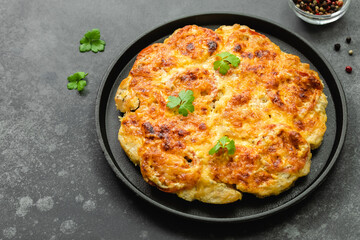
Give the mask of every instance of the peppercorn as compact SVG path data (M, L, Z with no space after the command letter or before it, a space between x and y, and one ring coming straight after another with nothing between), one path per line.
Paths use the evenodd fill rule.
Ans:
M349 55L353 55L353 50L349 50L348 54L349 52Z
M351 37L347 37L346 40L347 43L350 43L351 41Z
M339 51L341 46L338 42L337 44L334 45L334 49L337 51Z
M296 7L310 14L322 15L326 15L331 14L339 10L343 5L343 0L293 0L294 3Z
M352 71L352 67L349 66L348 65L345 69L347 73L351 73Z

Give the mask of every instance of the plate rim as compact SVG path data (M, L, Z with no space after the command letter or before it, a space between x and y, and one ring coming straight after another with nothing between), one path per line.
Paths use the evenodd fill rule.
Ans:
M308 196L325 180L338 158L343 147L347 133L348 117L347 103L343 87L336 73L330 64L326 59L321 52L317 51L313 45L305 39L296 33L292 32L282 25L264 17L227 11L212 12L193 14L167 21L138 36L123 49L117 52L116 56L106 70L102 78L97 92L95 108L96 131L101 148L108 163L117 176L128 187L139 197L156 206L163 210L184 218L208 222L246 222L253 221L267 217L283 211L300 202ZM315 52L327 67L334 79L340 99L342 111L342 120L340 136L334 139L338 139L336 149L332 157L330 155L327 161L327 165L311 184L303 191L287 202L264 212L253 214L248 216L219 218L215 217L198 216L173 209L157 202L146 195L135 187L121 172L108 152L103 139L100 115L101 110L100 108L101 102L104 97L108 100L109 96L103 96L104 87L114 67L121 58L132 46L145 37L167 25L175 24L176 22L185 21L202 17L210 17L216 15L226 15L236 17L244 17L253 19L257 21L262 21L273 25L290 34L301 41ZM338 117L337 110L334 115Z

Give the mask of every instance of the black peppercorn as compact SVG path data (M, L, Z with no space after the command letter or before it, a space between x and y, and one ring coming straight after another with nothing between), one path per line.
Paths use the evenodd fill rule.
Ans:
M350 43L351 41L351 37L347 37L346 40L347 43Z
M294 3L296 7L310 14L321 15L326 15L331 14L339 10L343 5L343 0L293 0Z
M341 46L338 42L337 44L334 45L334 49L337 51L339 51Z

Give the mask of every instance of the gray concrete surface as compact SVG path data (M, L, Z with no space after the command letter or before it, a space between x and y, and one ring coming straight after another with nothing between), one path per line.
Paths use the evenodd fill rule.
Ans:
M284 0L190 1L141 0L55 1L0 0L0 204L0 239L105 239L250 239L359 239L360 233L360 109L360 16L360 1L353 1L349 12L337 22L324 26L314 26L304 23L294 15ZM219 11L227 11L250 14L267 18L299 34L312 43L314 47L324 55L333 67L343 85L348 102L349 116L347 138L341 155L325 182L303 202L283 213L260 221L243 224L208 224L189 221L157 209L139 198L118 179L108 165L99 145L95 129L95 99L103 74L121 50L142 34L161 24L187 15ZM105 51L100 53L79 53L78 42L86 31L96 27L101 30L102 37L107 43ZM66 90L67 76L78 71L88 72L88 86L83 94ZM339 41L342 45L341 51L335 53L333 45ZM344 70L346 65L353 66L353 74L347 74ZM353 37L350 45L345 44L345 36ZM355 55L349 57L346 51L351 48Z

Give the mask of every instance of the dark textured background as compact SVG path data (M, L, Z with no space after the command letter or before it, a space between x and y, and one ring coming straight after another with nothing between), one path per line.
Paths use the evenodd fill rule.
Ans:
M360 1L354 1L346 15L337 22L324 26L315 26L304 23L294 15L284 0L190 1L142 0L54 1L0 0L0 208L0 239L105 239L239 239L358 239L360 235L360 149L359 145L360 99L360 80L358 76L360 65ZM311 42L316 49L324 55L333 67L343 85L348 104L349 116L347 137L340 157L324 183L312 194L299 204L280 214L260 221L243 224L207 224L183 219L156 208L139 198L118 179L108 165L98 142L95 127L95 100L101 79L112 61L118 57L118 53L139 36L161 24L188 15L218 11L244 13L266 18L282 25ZM78 52L78 42L84 33L93 28L99 28L103 39L107 42L105 51L97 54ZM88 72L88 85L82 94L66 90L67 76L78 71ZM333 45L338 42L343 46L339 52L333 51ZM351 75L344 71L346 65L351 65L354 69ZM345 43L346 36L353 37L350 45ZM346 54L349 49L355 50L353 57Z

